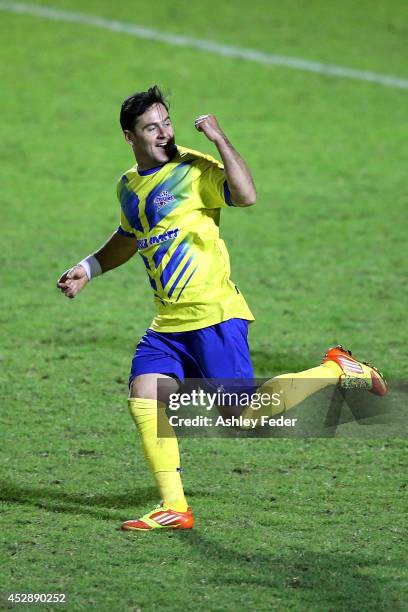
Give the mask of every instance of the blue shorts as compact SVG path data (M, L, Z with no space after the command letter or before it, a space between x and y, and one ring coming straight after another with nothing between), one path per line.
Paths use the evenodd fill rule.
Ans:
M185 378L236 379L252 381L254 376L247 337L248 333L248 320L234 318L221 323L196 330L183 332L160 333L148 329L138 344L132 362L129 383L138 375L149 373L155 373L169 375L184 382Z

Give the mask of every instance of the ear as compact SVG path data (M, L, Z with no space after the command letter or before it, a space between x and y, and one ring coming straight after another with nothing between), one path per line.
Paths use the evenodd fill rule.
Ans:
M134 142L134 135L128 130L124 130L124 136L126 141L129 145L133 146Z

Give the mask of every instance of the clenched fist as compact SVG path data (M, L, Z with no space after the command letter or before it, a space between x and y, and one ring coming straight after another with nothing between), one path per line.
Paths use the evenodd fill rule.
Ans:
M89 280L84 267L81 265L77 265L63 273L57 282L57 286L68 298L73 299L83 288Z
M195 121L195 126L198 131L202 132L206 135L209 140L215 143L221 139L224 139L225 137L219 125L215 116L210 114L199 116Z

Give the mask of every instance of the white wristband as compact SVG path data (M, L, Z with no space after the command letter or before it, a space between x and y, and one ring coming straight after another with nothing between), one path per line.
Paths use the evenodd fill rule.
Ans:
M81 265L85 270L87 276L90 281L94 277L101 275L103 272L100 264L97 258L93 255L89 255L89 256L79 262L77 265Z

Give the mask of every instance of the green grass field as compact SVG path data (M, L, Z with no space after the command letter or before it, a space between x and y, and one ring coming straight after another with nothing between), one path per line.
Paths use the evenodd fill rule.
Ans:
M259 194L256 208L223 211L222 234L230 250L233 276L257 316L250 337L256 376L270 376L316 365L325 349L337 341L381 367L390 380L404 381L408 375L406 309L406 162L408 154L407 92L400 89L233 59L89 27L0 11L1 55L2 282L1 287L1 497L2 535L1 592L67 592L69 611L229 610L328 611L402 610L407 608L406 534L406 443L402 438L261 440L183 439L181 445L186 490L198 521L192 533L126 534L119 530L121 521L142 514L159 501L126 406L128 368L135 345L152 319L151 296L142 263L136 260L96 281L72 302L60 296L54 285L61 272L99 246L118 225L119 209L115 193L117 177L133 163L118 127L119 106L125 96L157 82L169 90L178 143L213 153L212 145L193 129L194 116L212 111L253 170ZM159 0L153 5L136 1L48 0L56 7L248 48L403 77L407 77L407 12L404 0L326 2L293 0L283 3L205 0L199 3Z

